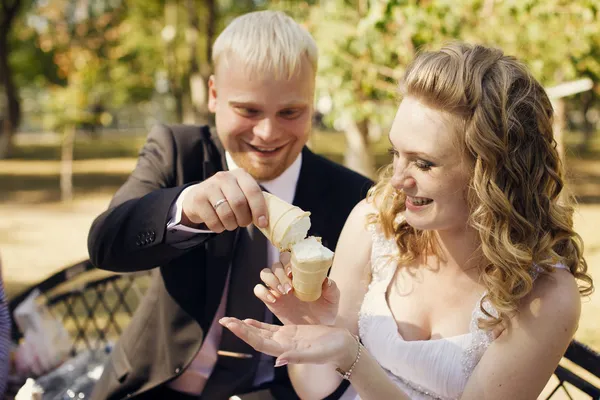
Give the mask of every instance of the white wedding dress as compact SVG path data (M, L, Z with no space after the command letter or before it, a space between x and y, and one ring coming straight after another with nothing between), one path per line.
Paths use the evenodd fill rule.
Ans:
M386 301L386 291L395 273L397 265L390 256L397 254L397 247L393 239L386 239L377 227L372 224L368 226L372 234L373 244L371 257L372 273L372 280L365 295L359 314L359 335L364 346L385 370L393 381L413 400L450 399L459 399L468 379L487 348L493 339L489 332L478 328L477 320L485 316L480 309L480 301L474 304L469 333L445 338L428 340L406 341L399 334L396 322ZM342 397L343 400L360 399L351 386ZM490 314L497 316L497 311L485 300L483 305ZM565 267L560 264L556 267Z

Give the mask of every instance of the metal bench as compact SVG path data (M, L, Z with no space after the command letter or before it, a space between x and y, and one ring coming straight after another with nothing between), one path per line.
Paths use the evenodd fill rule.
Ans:
M573 341L568 348L564 356L565 359L569 360L573 367L567 367L560 364L555 371L555 376L559 381L557 385L546 399L550 399L559 393L565 393L569 399L573 399L572 393L569 392L569 386L571 385L587 395L592 399L600 400L600 388L589 381L580 373L584 370L590 375L600 378L600 355L592 349L577 341Z
M83 349L96 350L116 341L132 316L150 282L150 271L131 274L117 274L96 270L88 259L66 268L20 294L8 302L11 313L34 290L39 290L50 312L61 321L72 339L71 353L74 355ZM16 343L21 339L21 334L13 321L12 337Z
M73 340L71 351L73 356L83 349L96 350L116 341L132 316L150 282L151 271L129 274L112 274L95 269L88 259L69 267L55 274L12 299L9 304L11 313L33 290L39 289L50 311L61 320ZM600 378L600 354L574 340L566 351L564 358L568 360L570 365L558 365L554 375L559 382L546 399L557 398L560 393L565 393L571 400L570 385L596 400L600 400L600 388L581 375L580 370L585 370L589 374ZM21 337L21 333L13 326L13 340L18 341Z

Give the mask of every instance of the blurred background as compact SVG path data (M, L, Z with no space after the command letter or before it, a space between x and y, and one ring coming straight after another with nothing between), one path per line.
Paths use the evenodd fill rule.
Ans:
M292 1L244 0L0 0L0 255L9 298L64 267L87 258L86 237L92 219L105 209L111 196L130 173L149 127L157 122L176 123L207 123L212 119L206 108L207 80L211 73L211 44L229 20L245 12L262 9L282 9L304 24L316 39L320 52L314 133L309 144L317 152L373 177L376 169L389 162L386 137L397 105L397 81L419 48L436 48L453 39L498 46L525 62L550 93L557 113L555 128L568 171L568 186L579 200L575 224L586 244L585 254L596 284L600 285L600 17L598 0L336 0ZM584 299L583 315L576 338L600 351L600 293Z

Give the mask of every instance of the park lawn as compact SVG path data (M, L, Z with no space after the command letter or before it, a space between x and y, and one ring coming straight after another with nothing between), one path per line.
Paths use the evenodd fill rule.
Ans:
M68 204L59 202L59 149L54 145L29 143L17 147L15 156L8 160L0 161L0 251L3 263L3 276L9 297L18 293L26 287L43 279L66 266L87 258L86 236L93 219L106 208L111 196L135 166L135 158L144 140L143 136L135 135L111 136L95 142L84 137L78 139L75 152L74 175L75 200ZM577 158L570 154L567 164L569 168L570 186L581 200L575 216L575 227L586 243L585 253L592 276L600 283L600 236L597 232L600 225L600 157L593 154ZM583 299L582 318L576 338L600 351L600 294L596 293ZM343 135L331 133L318 133L312 140L313 150L337 161L341 161L345 142ZM375 145L378 164L382 165L389 158L385 152L387 145L385 137Z

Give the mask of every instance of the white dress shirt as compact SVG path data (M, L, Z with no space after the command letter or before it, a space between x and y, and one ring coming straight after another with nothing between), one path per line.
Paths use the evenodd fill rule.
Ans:
M229 271L219 307L209 330L198 354L183 374L169 384L170 388L184 393L200 395L217 361L217 353L222 333L222 327L218 322L225 314L229 284ZM302 154L299 154L296 160L278 177L270 181L259 182L263 187L274 195L290 203L293 203L302 162ZM166 242L176 244L199 233L208 233L212 231L194 229L181 224L183 198L190 189L189 187L183 191L174 204L171 210L171 218L167 225ZM266 360L271 357L260 353L261 361L258 365L258 370L254 382L254 386L258 386L262 383L270 381L274 378L274 367ZM268 243L267 261L269 266L279 260L279 251L272 244ZM239 168L227 151L226 160L229 171Z

